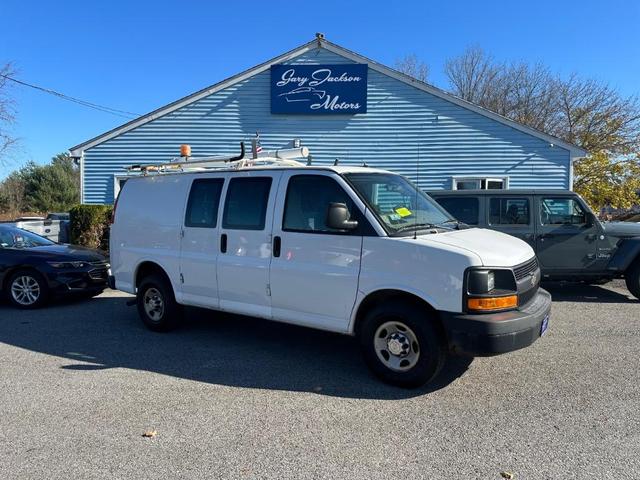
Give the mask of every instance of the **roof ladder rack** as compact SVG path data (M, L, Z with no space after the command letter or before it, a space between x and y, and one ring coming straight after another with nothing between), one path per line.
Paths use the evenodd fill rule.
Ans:
M257 158L245 158L245 151L244 142L240 142L241 150L239 155L231 157L222 157L218 156L197 158L189 157L179 157L167 162L151 164L138 164L125 167L128 173L133 173L138 172L143 174L154 173L165 173L190 170L190 169L203 170L238 169L253 167L262 165L283 166L300 166L304 164L294 160L296 158L306 158L310 155L307 147L266 151L260 152Z

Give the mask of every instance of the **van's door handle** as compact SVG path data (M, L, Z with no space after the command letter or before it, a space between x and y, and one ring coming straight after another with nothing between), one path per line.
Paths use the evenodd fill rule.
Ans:
M273 257L280 257L281 249L281 237L276 235L273 239Z
M227 234L223 233L220 238L220 249L221 253L226 253L227 249Z

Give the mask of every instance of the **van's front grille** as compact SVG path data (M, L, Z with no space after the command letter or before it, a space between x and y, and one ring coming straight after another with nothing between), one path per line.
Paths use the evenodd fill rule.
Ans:
M535 285L534 287L528 290L523 292L518 295L518 303L520 307L523 307L531 301L536 295L538 291L539 287L539 285Z
M538 269L538 262L535 256L532 259L522 264L517 266L513 269L516 280L518 282L522 280L529 275L534 272Z

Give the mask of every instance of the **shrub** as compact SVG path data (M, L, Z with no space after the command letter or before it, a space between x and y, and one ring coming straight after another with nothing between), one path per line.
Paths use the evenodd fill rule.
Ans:
M70 210L70 239L71 243L92 248L97 248L108 251L109 245L109 223L113 207L110 205L77 205Z

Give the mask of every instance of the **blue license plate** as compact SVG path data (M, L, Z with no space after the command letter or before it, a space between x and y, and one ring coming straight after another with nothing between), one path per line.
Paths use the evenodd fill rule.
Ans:
M546 315L543 320L541 326L540 332L540 336L544 335L546 332L548 328L549 322L549 315Z

